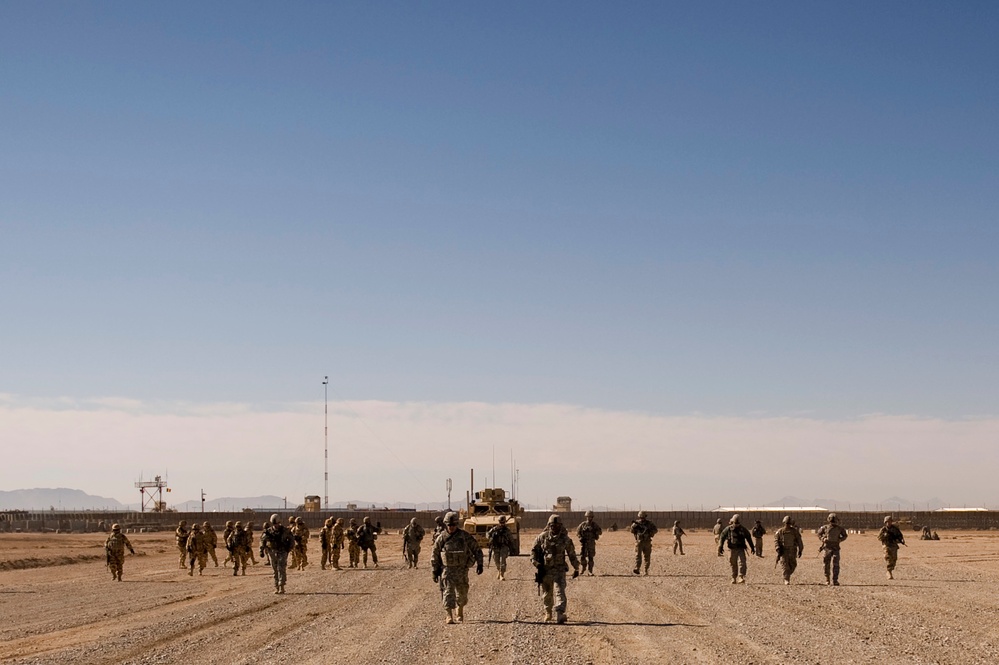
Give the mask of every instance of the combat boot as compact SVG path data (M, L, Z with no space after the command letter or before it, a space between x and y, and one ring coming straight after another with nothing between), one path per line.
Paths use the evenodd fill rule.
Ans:
M188 574L193 577L193 568L192 566L189 570Z
M457 621L459 622L463 622L464 617L463 612L463 606L458 606L457 609Z
M638 575L640 574L640 569L636 567L637 568L633 569L633 574Z
M122 581L122 577L120 572L117 576L117 581Z
M239 573L238 569L236 568L234 568L233 576L237 576Z
M893 576L892 571L887 571L887 572L886 576L888 580L892 580L894 579Z
M285 586L283 583L280 587L279 592L281 594L285 594Z
M552 620L552 609L550 608L546 608L545 613L545 619L544 619L546 623L550 623Z
M738 578L738 583L741 584L745 584L745 579L744 577L740 575Z
M445 621L446 624L454 624L455 622L452 609L448 608L447 611L447 617Z
M276 585L274 593L276 595L280 594L281 592L280 586L278 586Z
M567 619L566 614L562 611L558 611L557 614L557 618L556 620L557 624L565 624Z
M501 581L505 581L505 571L501 571L500 574L499 578Z

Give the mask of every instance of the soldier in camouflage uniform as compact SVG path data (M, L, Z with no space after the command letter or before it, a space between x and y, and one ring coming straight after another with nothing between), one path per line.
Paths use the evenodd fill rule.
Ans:
M374 567L378 569L378 562L375 542L380 531L380 526L373 525L370 517L363 517L363 523L357 530L357 543L362 552L364 568L367 568L368 553L370 552Z
M245 530L241 522L236 522L232 533L227 543L234 565L234 576L240 574L245 575L250 555L251 540L249 532Z
M126 547L132 555L136 554L128 538L122 533L119 524L113 524L111 528L111 532L106 541L105 545L107 566L110 570L112 575L112 580L122 581L124 555Z
M474 537L459 527L458 513L448 512L444 519L446 530L435 540L432 557L433 581L439 584L441 590L443 605L447 613L446 624L455 624L454 611L457 607L457 621L463 621L464 615L463 609L467 602L469 585L468 570L475 564L477 574L483 573L483 557L481 549Z
M234 525L233 521L227 521L221 538L223 546L227 548L227 554L223 562L223 566L227 567L228 562L232 561L231 553L229 553L227 544L230 537L234 530Z
M180 553L180 568L187 568L187 543L190 532L186 525L186 521L181 519L175 531L175 539L177 547Z
M794 525L790 516L785 516L782 521L782 526L774 534L774 542L777 558L781 563L783 571L783 577L785 585L790 585L790 579L797 566L797 558L803 554L804 548L800 532Z
M531 562L537 569L536 580L542 587L546 622L551 622L553 606L556 613L556 622L563 625L566 621L566 576L569 566L566 562L567 557L573 569L573 579L579 576L579 564L572 541L563 527L561 519L558 515L554 514L549 517L546 527L537 538L532 548Z
M436 540L442 533L446 532L446 528L444 524L442 516L435 516L435 525L433 533L433 541L436 542Z
M682 538L685 534L684 530L680 526L679 521L674 521L674 524L672 528L672 533L674 538L673 549L673 554L677 556L678 550L680 555L684 555L683 549Z
M245 530L247 534L248 543L249 547L248 552L248 556L251 564L255 566L257 563L254 553L254 523L251 521L245 525Z
M820 551L823 555L824 572L827 585L839 586L840 560L840 545L847 537L847 532L838 523L838 519L835 513L830 513L827 518L827 523L818 529L817 535L821 542ZM832 575L830 579L830 568Z
M330 562L334 570L342 570L339 564L341 550L343 549L345 537L344 533L343 518L337 518L331 530L331 557Z
M729 559L732 577L732 584L740 583L744 584L747 571L747 558L746 551L747 547L754 555L756 553L751 534L741 523L740 515L736 514L730 520L729 524L719 535L718 555L723 556L725 544L729 547L730 554Z
M724 527L722 523L722 519L720 517L716 522L712 529L715 542L715 546L718 547L720 543L720 535Z
M218 544L218 537L208 521L205 521L202 525L208 552L214 563L214 567L218 567L218 562L216 553L216 549Z
M304 570L308 563L308 545L310 533L303 518L299 517L296 520L295 526L292 531L296 544L295 550L298 567L299 570Z
M505 580L505 574L507 567L507 559L510 554L512 547L512 535L507 524L508 518L504 515L499 517L499 524L491 528L486 534L489 544L490 553L496 563L498 580Z
M648 520L646 511L642 510L637 513L637 519L633 521L630 527L630 531L633 535L636 542L635 549L636 553L635 558L635 567L632 574L640 575L642 564L644 557L644 573L648 576L650 564L652 548L652 541L658 530L655 524Z
M751 531L751 535L753 536L755 545L755 555L760 558L763 558L763 537L767 532L760 520L756 520L754 526Z
M360 563L360 548L357 539L357 531L358 527L355 518L350 518L348 527L345 532L345 536L347 540L348 546L349 568L357 568Z
M904 536L897 526L894 525L893 520L890 515L884 518L884 525L878 535L878 539L882 544L887 568L886 577L890 580L894 579L893 574L897 561L897 556L899 545L905 545Z
M300 564L299 557L299 553L297 545L297 538L296 541L296 547L293 547L290 553L289 562L290 568L294 570L298 569ZM294 538L295 531L297 524L297 518L293 515L288 518L287 528Z
M333 518L331 517L326 519L320 532L321 554L321 569L326 571L327 563L331 557L332 530Z
M593 566L596 546L596 542L602 534L602 529L594 520L594 514L592 510L586 510L584 521L577 526L576 533L577 537L580 543L580 548L581 570L593 577Z
M266 551L273 571L275 586L275 594L284 594L287 575L288 554L294 548L295 542L290 530L281 524L278 514L271 515L269 524L265 529L261 537L260 552L261 559L265 556Z
M425 531L423 527L417 523L415 516L403 531L403 553L409 568L416 568L421 548L421 542L425 535Z
M197 562L199 570L199 575L202 575L204 569L207 565L208 555L208 544L199 524L195 523L191 527L186 546L186 550L189 557L189 576L193 576L194 568Z

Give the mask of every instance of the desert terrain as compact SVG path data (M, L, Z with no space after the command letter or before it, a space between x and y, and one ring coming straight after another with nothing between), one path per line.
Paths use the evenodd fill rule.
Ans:
M727 559L717 558L710 532L689 533L684 557L672 555L671 538L662 530L656 540L650 576L633 576L633 543L627 532L606 533L599 543L594 576L569 581L568 625L547 625L527 557L512 558L506 581L497 581L494 567L472 580L465 624L446 626L429 564L429 546L424 546L420 568L410 571L402 559L399 534L383 534L378 541L381 567L337 572L318 568L319 540L310 543L311 565L304 571L290 571L286 596L274 595L270 569L259 563L245 576L233 577L231 569L209 567L201 577L181 571L171 533L128 534L139 555L126 557L123 583L112 582L103 562L103 534L0 534L0 662L21 664L202 663L676 663L999 663L999 536L994 532L941 532L942 540L925 542L908 532L893 582L886 580L880 547L873 532L851 534L843 546L842 587L825 586L815 535L805 531L806 552L790 587L782 584L768 533L764 560L750 557L747 585L730 585Z

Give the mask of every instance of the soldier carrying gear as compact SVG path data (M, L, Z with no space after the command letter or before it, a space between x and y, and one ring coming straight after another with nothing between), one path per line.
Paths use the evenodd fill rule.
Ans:
M362 525L356 530L357 536L357 544L361 551L364 567L367 568L368 553L370 552L374 567L378 569L378 561L376 547L376 541L380 528L371 524L371 517L364 517Z
M536 579L544 593L545 622L550 622L552 618L552 610L555 610L557 623L562 624L566 622L567 599L566 594L566 576L569 566L566 562L567 557L573 569L573 579L579 576L579 564L573 543L563 527L561 518L555 514L549 517L546 527L537 538L531 552L531 562L537 568Z
M228 551L228 546L227 544L230 537L234 530L234 524L231 520L226 522L221 538L223 545L227 550L227 555L223 562L223 567L227 567L228 562L232 561L231 552Z
M205 521L202 525L207 552L214 562L214 567L218 567L218 562L216 553L216 549L218 545L218 537L208 521Z
M774 532L774 543L777 559L775 566L780 563L783 569L783 577L785 585L790 585L790 578L797 566L797 558L801 556L804 548L799 530L793 526L793 521L790 516L785 516L782 520L782 527Z
M638 512L636 520L631 523L630 531L634 537L636 542L635 549L636 552L634 574L639 575L641 571L643 559L644 557L644 569L645 575L648 575L650 565L652 548L652 541L658 530L655 524L646 519L647 515L645 511L642 510Z
M357 542L357 531L358 527L354 518L350 518L348 527L345 531L345 536L348 545L349 567L354 568L358 567L360 560L360 549Z
M827 523L818 529L817 535L821 542L820 551L823 555L823 564L827 585L839 586L840 558L840 543L847 539L847 532L838 523L838 519L836 513L830 513L827 518Z
M308 564L308 545L310 533L302 517L297 517L294 526L291 530L295 541L294 555L293 560L293 567L303 570Z
M744 584L747 568L746 551L747 547L755 554L755 549L750 532L741 525L740 517L737 513L730 520L729 526L722 530L719 536L718 556L724 556L724 546L728 545L730 552L730 562L733 584L740 583Z
M249 536L249 532L244 529L242 522L236 522L234 529L227 542L227 548L231 553L234 564L234 576L241 574L245 575L252 545Z
M886 577L890 580L894 579L893 574L897 561L897 556L899 545L906 546L904 536L897 526L894 525L893 520L890 515L884 518L884 525L878 535L878 540L882 543L887 570Z
M186 568L187 548L187 542L190 532L187 527L186 520L181 520L175 532L175 538L177 547L180 553L180 558L179 562L182 569Z
M685 534L684 530L680 526L679 520L676 520L672 528L672 532L674 537L673 554L676 555L678 551L680 555L684 555L683 549L682 538Z
M418 524L415 516L406 527L403 532L403 543L402 547L404 556L409 568L416 568L421 548L421 542L425 535L425 531L422 526Z
M432 557L433 582L440 584L443 605L447 613L446 624L455 624L454 611L457 607L457 621L462 622L464 617L463 608L467 603L468 587L468 569L475 565L477 574L483 573L483 557L481 549L474 537L459 527L459 519L457 513L449 512L443 520L446 530L435 542Z
M199 524L194 523L191 528L186 545L186 550L189 557L189 576L193 576L194 567L197 562L199 569L199 575L202 575L204 569L207 565L208 553L208 544Z
M595 547L596 542L602 534L602 529L594 520L594 514L592 510L587 510L584 515L584 521L577 526L576 533L580 543L580 551L581 571L585 572L593 577L593 569L596 545Z
M756 520L754 526L751 531L751 533L755 540L755 552L757 557L763 558L763 536L767 533L765 528L762 524L760 520Z
M332 534L333 518L329 517L325 521L320 533L321 555L321 569L326 570L328 561L331 559L332 545Z
M486 535L489 545L489 555L490 561L495 557L497 569L497 579L502 581L505 580L505 573L507 569L507 559L511 553L513 546L513 541L512 534L507 524L507 516L499 516L499 523L488 531Z
M112 575L112 580L121 581L122 577L124 556L124 552L126 547L132 555L135 555L135 551L128 538L121 531L120 525L116 523L111 525L111 532L107 539L105 544L106 556L106 564Z
M269 552L269 559L273 571L275 586L275 594L283 594L285 590L288 554L294 547L295 543L294 538L289 529L281 524L278 514L273 514L270 520L270 525L266 527L261 537L260 546L260 555L263 559L265 550Z

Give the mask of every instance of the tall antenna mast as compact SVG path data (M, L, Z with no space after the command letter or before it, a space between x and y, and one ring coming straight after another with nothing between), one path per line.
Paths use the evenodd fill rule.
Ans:
M324 505L326 510L329 510L328 485L328 376L325 376L323 381L324 389Z

